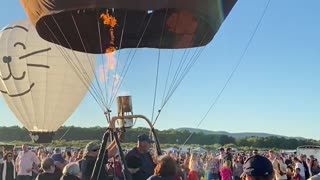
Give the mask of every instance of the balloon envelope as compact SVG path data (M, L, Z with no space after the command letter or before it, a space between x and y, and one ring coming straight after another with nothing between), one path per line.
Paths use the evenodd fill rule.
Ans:
M37 33L30 21L20 21L7 26L0 33L0 90L6 102L19 121L33 134L31 137L38 142L50 141L56 130L65 122L78 106L87 92L87 87L67 62L65 54L61 54L58 45L43 40ZM95 56L77 52L73 52L68 55L72 54L77 56L73 61L85 59L80 65L88 72L94 72L95 63ZM94 74L86 73L87 79L93 79ZM71 50L63 50L66 52Z
M20 0L28 16L36 28L40 36L47 40L71 49L84 52L97 53L104 53L110 46L114 46L119 49L126 48L146 47L153 48L166 48L170 49L198 47L206 45L212 40L222 23L233 7L237 0ZM109 13L117 20L117 24L110 34L110 27L106 27L100 17L104 13Z

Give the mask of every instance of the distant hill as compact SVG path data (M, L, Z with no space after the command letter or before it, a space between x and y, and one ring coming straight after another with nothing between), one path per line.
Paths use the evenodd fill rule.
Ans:
M224 135L230 136L234 138L238 138L255 137L269 137L273 136L280 137L288 138L301 139L306 139L302 137L289 137L280 135L265 133L248 132L236 133L231 133L224 131L213 131L201 129L191 128L178 128L175 130L180 131L185 131L185 130L190 132L199 133L201 132L205 134L209 134Z

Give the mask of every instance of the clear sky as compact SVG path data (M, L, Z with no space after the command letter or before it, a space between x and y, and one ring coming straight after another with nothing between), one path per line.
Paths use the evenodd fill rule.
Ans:
M320 37L319 12L320 0L271 0L265 15L239 67L226 88L212 110L199 128L218 131L239 132L263 132L291 136L299 136L316 139L320 139L319 129L320 105ZM239 0L212 42L208 45L168 103L165 107L156 125L157 129L164 129L184 127L196 127L198 123L203 117L223 87L235 66L240 59L262 15L268 0ZM152 57L156 53L146 50L141 50L137 54L121 89L122 93L133 95L134 110L135 114L142 114L151 117L155 79L156 58ZM95 126L106 126L103 113L91 96L88 94L79 107L67 121L65 125L71 125L88 127ZM27 18L17 0L5 0L0 7L0 26L2 27L15 21ZM7 107L4 100L0 98L0 126L21 125ZM160 69L160 76L165 77L166 71ZM158 97L156 109L159 109L160 100ZM164 91L159 89L160 94Z

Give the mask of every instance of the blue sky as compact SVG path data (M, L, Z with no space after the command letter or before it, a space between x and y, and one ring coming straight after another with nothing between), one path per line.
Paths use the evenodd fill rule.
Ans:
M299 0L271 0L265 15L239 67L216 104L199 128L218 131L241 132L261 132L272 133L290 136L299 136L316 139L320 139L318 131L320 124L320 80L320 50L320 26L318 22L320 15L319 7L320 1L316 0L303 1ZM223 87L244 51L262 15L268 0L251 1L245 0L239 0L213 40L206 48L197 62L193 67L163 110L155 128L162 129L185 127L196 127L208 109ZM140 50L137 54L120 91L133 96L134 110L135 114L142 114L151 117L155 79L156 60L154 51L148 50ZM103 114L89 93L79 107L67 121L65 125L86 126L107 126ZM7 0L0 8L0 27L4 26L18 20L25 19L25 15L17 0ZM2 97L0 103L0 126L21 125L7 107ZM163 81L165 72L161 70L160 75ZM157 110L162 99L157 99ZM160 86L159 93L164 91ZM137 126L144 125L138 122Z

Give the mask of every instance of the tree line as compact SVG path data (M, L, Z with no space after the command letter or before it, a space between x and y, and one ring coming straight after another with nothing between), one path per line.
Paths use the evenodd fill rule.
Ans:
M208 147L213 145L217 146L219 145L224 146L228 145L230 146L243 147L266 148L289 149L294 149L299 146L304 145L320 145L320 141L309 139L299 139L280 137L275 136L265 137L249 137L237 139L230 136L224 135L210 134L198 133L194 133L190 139L186 142L191 133L186 130L182 131L178 130L170 129L168 130L156 130L159 140L161 144L173 144L177 145L188 144L197 144ZM72 127L61 127L56 133L54 140L57 141L72 141L95 140L101 140L106 128L102 127L92 127L88 128L78 127L70 126ZM0 127L0 142L10 142L15 141L30 142L31 140L26 129L15 126L10 127ZM145 133L149 135L150 129L146 128L134 128L130 129L127 129L125 135L125 143L136 143L138 134Z

